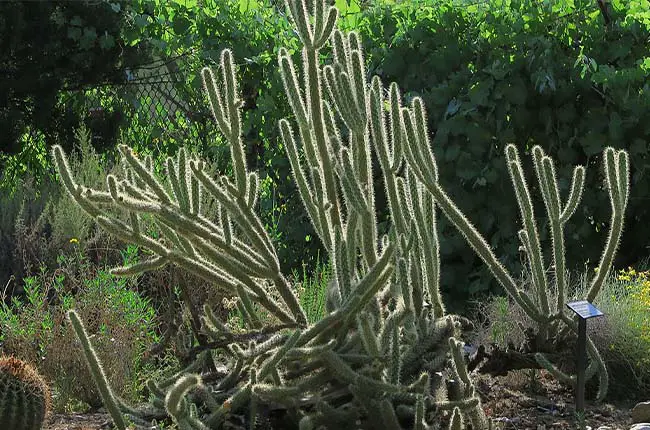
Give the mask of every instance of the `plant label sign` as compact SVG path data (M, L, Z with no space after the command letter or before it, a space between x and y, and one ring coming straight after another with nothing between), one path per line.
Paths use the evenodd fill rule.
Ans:
M577 301L568 303L567 307L577 314L581 319L586 319L603 316L603 312L598 309L588 301L584 300L582 301Z

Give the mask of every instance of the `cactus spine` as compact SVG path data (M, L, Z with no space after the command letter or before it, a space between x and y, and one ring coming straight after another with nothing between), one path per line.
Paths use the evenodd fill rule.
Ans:
M367 83L361 41L356 33L344 34L335 28L337 11L323 0L289 0L286 4L303 45L301 74L286 50L280 50L278 59L285 89L294 114L295 124L285 118L278 125L302 200L318 234L329 253L334 275L328 291L327 316L310 325L288 279L281 273L276 251L254 208L258 191L258 175L247 170L241 126L241 103L231 51L223 51L218 69L203 69L202 75L213 115L220 130L230 145L234 176L211 177L204 163L181 149L176 157L167 159L166 179L155 175L151 158L141 161L127 145L119 148L126 167L123 177L107 176L107 191L87 188L75 182L61 147L53 147L53 155L61 178L72 197L109 233L152 252L150 259L113 270L116 275L127 276L173 264L183 267L238 298L247 332L233 334L205 308L204 327L211 346L230 358L228 375L208 388L198 375L215 358L209 349L201 352L190 366L164 381L149 382L155 416L170 416L183 429L220 429L237 413L247 416L248 426L253 429L265 404L288 409L301 428L324 428L337 423L337 428L424 429L435 426L441 409L453 412L452 429L467 423L474 429L489 427L460 351L458 318L446 313L439 293L440 266L435 195L424 187L421 175L404 162L405 144L409 139L427 140L424 106L404 107L396 84L391 84L385 111L384 89L378 77ZM393 224L387 235L379 235L374 197L372 150L379 159ZM97 382L117 409L115 417L125 415L135 422L144 422L153 412L132 408L112 394L101 371ZM208 199L219 204L219 216L216 220L206 218L201 204ZM329 42L333 48L333 63L324 67L318 62L320 50ZM446 374L460 381L458 390L447 391ZM144 219L155 222L156 235L141 226ZM434 160L419 167L436 176ZM262 315L279 322L276 326L261 326ZM83 330L75 330L82 340L88 336ZM84 349L93 350L85 340ZM97 359L86 352L90 362Z
M20 430L40 430L50 409L50 391L46 383L34 367L14 357L4 356L0 358L0 428Z

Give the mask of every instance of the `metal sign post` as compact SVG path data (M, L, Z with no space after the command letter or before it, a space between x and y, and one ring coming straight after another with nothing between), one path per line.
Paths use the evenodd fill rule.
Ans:
M585 392L586 352L586 343L587 337L586 335L587 319L596 317L600 317L604 315L600 310L587 301L575 301L567 304L567 307L573 311L579 317L578 326L577 357L577 373L576 396L576 412L580 413L584 412Z

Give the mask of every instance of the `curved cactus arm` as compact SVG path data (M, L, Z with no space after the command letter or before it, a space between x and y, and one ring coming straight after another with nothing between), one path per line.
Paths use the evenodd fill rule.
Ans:
M348 223L344 234L338 226L335 229L334 240L332 251L333 262L332 265L334 276L336 282L331 288L337 290L331 292L338 298L340 306L341 300L347 299L351 290L351 286L354 281L354 261L348 260L348 248L354 247L353 239L355 235L352 231L355 226Z
M557 294L555 312L559 313L564 312L565 308L567 291L567 279L564 249L564 225L575 211L582 195L585 173L584 166L575 166L573 173L571 188L566 204L562 207L554 164L552 159L546 155L540 146L534 146L533 151L533 159L537 176L550 224L554 264L555 281L557 288Z
M380 257L375 264L366 274L351 290L350 296L343 304L341 310L347 315L353 316L368 303L375 295L379 289L385 285L392 275L394 268L393 264L389 263L393 260L395 245L393 242L389 242Z
M191 409L185 400L186 394L191 390L201 385L201 379L198 375L192 374L188 374L179 378L175 383L168 391L165 397L165 408L169 414L182 430L208 430L208 428L191 414Z
M376 76L372 79L369 100L371 135L371 142L374 147L384 179L390 213L398 234L407 234L407 225L401 202L399 197L395 175L395 167L400 161L400 155L397 151L398 145L395 141L396 137L399 133L391 133L391 140L388 134L384 117L384 105L383 88L380 78ZM395 86L391 86L391 90L388 102L398 111L400 103L399 94ZM392 131L395 127L392 113L389 119Z
M408 392L407 387L380 381L374 378L369 377L357 372L353 369L342 359L335 353L335 352L329 351L323 354L322 358L327 367L337 379L344 383L353 385L362 386L365 392L373 393L378 397L384 394L395 393L399 393Z
M437 164L429 146L430 142L426 128L426 116L424 112L423 101L418 97L414 98L410 109L405 107L400 109L400 118L402 131L400 139L405 145L407 150L405 152L406 158L409 162L409 167L414 170L419 179L426 178L433 183L437 183L438 179L438 173ZM420 124L423 120L425 124Z
M126 276L124 277L132 276L159 269L160 269L167 265L169 261L165 258L160 256L156 256L127 266L116 267L111 269L111 273L117 276Z
M201 72L205 89L213 114L222 133L230 143L231 155L235 177L235 186L238 196L243 197L250 186L247 171L244 146L241 136L241 109L243 102L238 90L232 51L227 49L222 51L220 61L221 87L218 83L214 73L210 68L204 68Z
M373 235L366 239L371 246L364 244L366 258L376 254L376 247L371 245L377 242L376 222L374 208L374 188L368 130L368 94L364 60L359 37L356 33L351 32L345 37L340 31L335 30L332 36L333 44L335 48L334 65L324 67L324 74L326 86L342 120L350 131L350 147L353 155L354 177L367 196L369 205L373 210L370 216L363 219L364 224L367 224L365 236ZM375 261L368 261L369 266Z
M411 205L415 228L418 238L417 250L423 262L422 271L423 283L427 290L432 309L433 318L441 318L445 313L440 292L440 255L435 212L435 206L430 197L430 193L424 189L416 179L414 173L407 169L407 183L409 190Z
M326 133L325 116L323 111L322 80L319 58L320 50L329 38L334 28L337 12L332 6L325 7L325 0L313 0L322 3L312 9L314 25L310 24L310 14L306 2L299 0L286 0L292 20L295 24L304 47L303 51L304 77L304 103L295 76L286 76L292 62L286 51L281 50L279 57L284 85L292 106L297 115L301 135L310 167L317 170L317 176L320 180L316 187L322 189L322 197L321 201L330 205L328 225L324 232L330 236L333 232L333 227L342 223L340 204L336 192L336 182L333 156L328 148L328 138ZM314 34L318 29L322 34ZM327 238L324 243L332 243Z
M624 223L624 216L629 196L629 158L627 152L623 150L616 150L608 146L603 153L605 178L612 208L612 212L609 232L606 244L603 252L595 275L591 282L589 290L586 299L591 302L596 298L610 271L623 229Z
M560 218L563 224L574 214L581 199L584 188L585 174L585 168L582 166L576 166L573 172L571 185L569 195L565 206L562 211Z
M279 123L282 138L291 166L292 172L298 188L299 193L312 224L325 247L330 248L331 244L331 239L327 232L328 223L325 211L320 210L319 206L315 202L314 197L311 191L313 188L309 182L308 176L300 161L298 149L289 121L282 119Z
M271 266L274 272L279 271L279 263L270 238L259 218L250 207L247 206L246 202L242 197L238 198L231 196L227 189L228 184L224 176L222 180L222 184L219 184L205 173L205 167L203 162L195 162L194 160L190 162L190 168L206 191L213 195L218 202L226 209L231 217L240 227L242 231L251 242L257 252L262 255L262 260Z
M89 337L81 320L78 315L74 310L70 310L67 314L69 321L82 345L84 355L94 381L99 391L103 402L110 414L115 426L120 430L125 430L127 425L118 405L117 399L112 390L109 384L100 361L90 341Z
M300 387L296 386L282 386L267 384L255 384L252 389L253 399L257 398L265 402L271 402L283 405L289 408L294 408L299 407L300 402L299 397L304 394Z
M464 426L463 422L463 418L460 410L457 406L453 410L449 425L449 430L462 430Z
M432 156L428 138L423 143L416 139L414 121L409 110L405 107L401 112L401 119L410 131L402 134L401 139L408 164L419 180L434 197L436 203L444 214L466 239L472 248L486 264L497 280L502 285L515 301L534 321L543 320L542 314L530 298L527 293L519 289L515 281L493 252L490 246L467 218L447 195L438 183L437 170L431 166L427 169L422 166L427 166L427 162ZM428 151L428 155L424 155L424 151Z
M376 358L380 357L380 345L376 335L371 324L370 317L366 314L362 313L356 317L356 321L362 342L367 354L371 356Z
M352 155L348 149L344 147L340 150L338 174L346 203L348 204L348 213L356 212L358 222L360 223L359 238L362 255L367 266L371 266L376 262L377 256L377 230L374 203L374 191L370 190L362 183L358 181L357 169L353 164Z
M463 355L463 349L464 343L452 337L449 339L452 361L452 368L457 377L457 379L462 385L462 399L468 402L466 408L460 407L463 414L467 416L472 424L472 428L481 429L485 429L489 428L489 420L486 416L481 406L480 399L476 393L476 389L468 374Z
M554 376L557 380L563 383L571 386L575 386L576 382L576 376L567 374L561 370L551 362L548 359L544 354L540 353L535 353L535 359L540 366L541 366Z
M609 378L607 369L603 360L591 339L588 339L587 349L589 355L592 360L585 374L587 380L597 374L599 379L599 388L596 397L597 401L603 401L607 393L609 384ZM568 385L575 387L577 380L576 375L570 375L564 372L547 359L545 355L541 353L536 353L535 358L536 362L554 376L558 380Z
M531 196L524 175L522 165L517 149L515 145L510 144L506 146L506 162L514 187L527 240L526 247L536 295L542 316L547 319L550 314L550 310L548 300L548 293L547 289L548 283L539 237L535 220Z

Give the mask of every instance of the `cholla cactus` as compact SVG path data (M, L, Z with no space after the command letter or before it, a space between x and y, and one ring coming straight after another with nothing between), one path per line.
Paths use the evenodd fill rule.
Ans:
M487 242L447 195L438 180L435 160L426 131L418 124L424 124L424 108L421 98L414 98L411 110L402 109L402 118L408 130L408 137L404 141L405 151L409 165L416 176L433 196L444 214L458 229L512 298L538 326L532 349L537 351L553 349L553 342L561 343L567 335L576 336L578 323L566 313L567 284L563 227L576 210L583 192L585 169L582 165L574 168L570 191L565 204L561 200L553 161L539 145L532 148L534 167L549 221L552 243L553 265L553 276L549 279L543 257L531 199L516 146L512 144L506 145L505 152L507 165L513 184L523 223L519 236L532 276L533 291L523 290L499 261ZM612 209L610 228L606 244L586 298L590 302L596 298L610 270L623 228L624 215L629 194L629 160L626 152L608 147L603 152L604 175ZM604 399L608 385L608 376L605 364L593 342L589 338L587 348L591 360L586 374L589 379L597 373L599 377L598 399ZM566 374L556 367L540 352L535 357L539 365L547 369L561 381L573 385L576 381L576 376ZM551 303L553 296L556 303Z
M151 257L130 266L113 269L113 273L126 276L175 264L195 273L238 298L238 306L246 326L246 333L233 333L205 306L204 328L211 341L188 368L165 380L147 384L154 397L151 410L135 410L113 395L87 340L83 342L98 384L120 411L111 412L140 424L154 416L170 415L182 429L219 429L235 414L247 411L249 428L254 428L270 405L288 410L302 429L320 428L425 429L434 426L443 410L453 414L452 429L466 423L476 430L490 427L466 368L458 336L460 319L445 313L439 290L440 269L435 199L403 162L403 147L410 131L402 118L413 110L402 105L397 85L391 85L386 111L383 86L377 77L368 85L359 36L334 30L338 11L321 0L290 0L287 4L303 45L303 85L288 51L280 50L279 65L296 122L280 121L281 134L303 202L319 236L330 255L334 275L328 291L327 316L310 326L291 286L281 271L274 247L255 210L259 176L247 170L241 127L241 103L231 51L223 51L218 72L205 68L202 74L215 121L230 144L234 177L212 178L203 164L181 148L176 159L168 158L165 180L155 174L151 157L140 160L129 147L119 146L126 167L123 179L108 175L106 191L85 188L74 181L61 147L52 149L61 178L73 198L108 232L151 251ZM388 235L381 236L377 227L371 154L373 148L380 162L394 223ZM214 348L230 356L228 376L210 384L198 374L214 360ZM206 194L219 204L219 219L207 219L201 204ZM330 40L334 49L334 64L321 67L318 53ZM410 124L418 130L426 129L423 115ZM79 322L71 312L79 337L88 338ZM157 226L155 236L142 226L144 220ZM339 126L344 125L348 132L345 142Z

